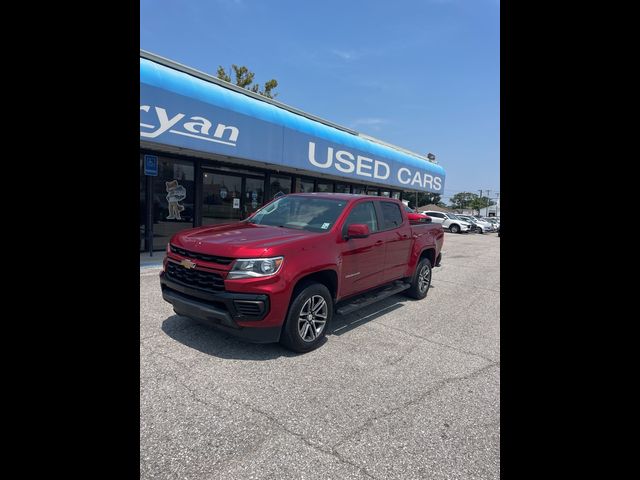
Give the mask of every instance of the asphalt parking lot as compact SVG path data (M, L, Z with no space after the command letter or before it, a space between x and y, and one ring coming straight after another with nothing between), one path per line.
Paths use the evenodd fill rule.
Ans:
M157 269L140 270L140 359L141 363L140 462L141 479L281 479L286 478L331 479L498 479L500 463L500 238L495 234L445 234L443 267L434 269L432 287L425 300L415 301L399 294L337 320L325 344L317 350L300 356L278 346L248 344L174 314L170 305L161 299Z

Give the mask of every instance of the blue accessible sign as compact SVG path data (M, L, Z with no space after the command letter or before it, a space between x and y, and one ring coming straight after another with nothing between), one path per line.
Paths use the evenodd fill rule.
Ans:
M144 155L144 174L150 176L158 176L158 157L154 155Z

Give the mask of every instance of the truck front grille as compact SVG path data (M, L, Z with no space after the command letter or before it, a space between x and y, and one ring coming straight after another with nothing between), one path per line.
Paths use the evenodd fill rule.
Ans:
M186 268L173 262L168 261L165 274L172 280L188 286L206 290L213 290L217 291L224 290L224 281L221 275L213 272Z
M228 265L234 260L233 258L217 256L210 255L189 251L171 244L170 246L171 252L187 257L202 260L209 262L216 263L224 265Z

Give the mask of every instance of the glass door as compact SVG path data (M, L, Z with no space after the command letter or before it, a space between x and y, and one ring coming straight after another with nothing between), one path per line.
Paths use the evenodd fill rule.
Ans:
M241 206L242 177L237 175L221 174L205 170L203 174L203 190L202 225L210 225L235 222L243 219L243 212Z
M243 211L244 213L243 218L246 218L262 206L264 201L264 179L246 177Z

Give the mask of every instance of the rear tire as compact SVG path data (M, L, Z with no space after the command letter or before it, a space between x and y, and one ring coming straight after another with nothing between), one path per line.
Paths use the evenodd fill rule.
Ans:
M454 224L450 226L450 229L451 233L459 233L460 231L460 227L458 225Z
M324 341L327 329L332 319L333 313L333 298L325 285L318 283L310 283L305 286L296 294L291 303L287 317L281 336L280 343L287 348L298 353L305 353L319 347Z
M432 274L432 268L430 260L428 258L424 258L418 263L411 283L411 287L405 291L409 297L419 300L425 298L428 292L430 286Z

